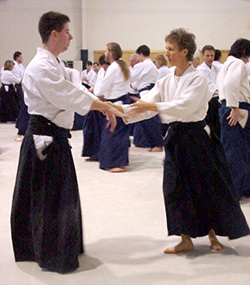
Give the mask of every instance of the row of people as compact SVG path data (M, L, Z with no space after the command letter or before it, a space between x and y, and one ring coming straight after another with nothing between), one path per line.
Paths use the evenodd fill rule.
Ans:
M212 250L223 250L223 245L218 241L216 234L234 239L250 234L249 228L235 195L230 173L220 141L206 131L204 121L211 95L205 77L190 64L196 48L194 35L182 29L172 30L165 40L168 60L175 68L174 72L159 80L153 88L138 101L131 106L127 105L126 87L130 75L129 70L121 59L121 47L115 43L108 43L105 55L111 64L100 85L96 85L94 91L99 96L110 89L103 82L117 86L109 102L103 102L78 83L72 81L73 71L65 69L58 55L67 50L72 39L69 28L69 18L65 15L53 12L43 14L39 22L39 30L43 44L27 68L23 81L23 85L26 93L25 99L31 115L29 126L22 145L13 199L11 218L12 239L16 261L36 261L41 268L62 273L70 272L79 266L78 255L83 252L81 209L75 170L68 141L69 131L73 124L73 111L85 116L90 110L105 110L113 132L115 124L114 115L121 117L123 121L118 120L118 129L125 128L125 124L154 117L159 114L162 120L170 125L165 142L165 153L163 188L167 219L168 234L181 236L181 243L174 247L165 249L166 254L193 250L194 246L191 238L208 235ZM112 83L108 73L112 74L117 80ZM244 56L249 57L250 53L245 52ZM121 158L126 162L126 154ZM38 72L41 76L37 77Z

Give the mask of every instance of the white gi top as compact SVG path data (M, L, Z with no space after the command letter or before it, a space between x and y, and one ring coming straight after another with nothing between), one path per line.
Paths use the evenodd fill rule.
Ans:
M203 120L206 116L208 107L208 102L211 98L206 79L203 74L191 65L190 66L181 77L176 77L172 72L168 75L157 82L153 89L148 92L143 99L143 101L152 102L156 103L159 115L161 119L162 123L181 122L195 122ZM125 123L131 123L151 118L157 114L157 112L148 111L128 119ZM126 115L131 107L128 105L123 105L123 109Z
M92 70L91 69L88 73L87 70L88 69L86 69L82 71L81 74L81 79L83 83L87 84L92 87L94 86L94 84L92 80L94 79L92 78L96 76L96 73ZM87 78L89 82L85 81L84 78L85 77Z
M158 75L157 80L158 80L164 77L171 72L167 66L165 65L161 66L158 70Z
M218 61L213 61L213 63L212 64L220 70L223 66L223 64Z
M1 80L2 84L6 84L8 85L13 84L13 85L17 83L17 84L20 83L21 79L22 78L17 78L13 73L12 71L8 70L3 70L1 76ZM9 86L4 86L6 92L10 91L9 90Z
M248 73L246 65L243 61L233 56L229 56L226 61L218 76L217 81L218 88L219 92L219 97L220 101L226 99L226 106L231 107L239 107L239 102L245 102L250 103L250 91L248 77Z
M98 81L95 86L94 89L94 94L97 96L104 95L106 100L107 99L116 99L122 96L127 94L129 89L129 80L125 81L122 71L120 67L115 60L108 68L105 75L102 80Z
M206 77L207 79L208 86L209 86L210 93L212 96L217 89L218 91L216 80L217 80L218 72L219 74L219 70L212 62L212 66L211 68L208 66L203 62L202 64L197 67L197 69L202 71Z
M250 62L247 62L246 65L248 72L248 79L250 83Z
M24 75L25 70L24 66L20 63L16 63L18 62L14 61L15 64L13 69L12 71L15 76L22 79Z
M42 48L38 48L37 53L31 61L26 69L22 83L24 91L24 98L25 102L28 107L28 114L41 115L59 126L70 130L73 126L74 112L84 115L90 110L92 104L96 97L88 91L85 87L80 84L79 73L77 70L66 68L61 60L56 58L52 53Z
M98 73L97 80L96 79L96 84L99 83L99 85L101 81L102 81L106 74L106 72L103 67L101 67ZM105 97L108 97L108 91L103 94L101 94ZM105 95L106 93L106 96Z
M157 81L158 73L158 71L155 65L149 57L142 62L136 64L131 70L131 83L132 83L136 82L136 86L138 90L142 89Z

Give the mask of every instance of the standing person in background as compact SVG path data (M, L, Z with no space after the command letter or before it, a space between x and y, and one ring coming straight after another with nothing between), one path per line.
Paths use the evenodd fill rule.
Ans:
M13 198L11 216L11 225L13 246L16 261L36 261L42 269L63 273L71 272L79 266L78 255L83 252L81 209L76 174L69 141L70 135L69 131L73 124L74 112L84 115L91 110L103 110L108 114L112 132L116 123L113 114L119 114L114 108L93 96L83 85L74 83L75 70L65 67L58 55L67 50L73 37L70 33L68 16L54 12L47 12L39 19L39 30L42 40L42 48L38 48L37 53L27 67L23 80L23 86L25 93L25 99L30 115L29 126L22 143ZM77 83L79 74L77 73Z
M250 91L248 78L248 74L246 66L250 56L250 41L245 39L240 39L235 41L230 50L229 55L218 76L217 82L219 90L219 95L222 105L220 110L221 128L221 139L230 168L238 200L245 197L250 197L250 116Z
M18 106L18 100L16 92L15 84L19 84L21 80L22 79L17 77L12 73L14 66L14 62L10 60L7 60L4 64L4 69L1 76L1 81L2 85L0 89L0 122L15 122L17 118L18 114L19 107Z
M141 100L147 93L147 92L153 88L157 80L158 74L157 68L150 58L150 51L149 47L145 45L140 45L136 51L140 59L140 63L136 64L132 70L131 68L131 85L135 84L138 90ZM143 122L136 123L134 126L134 145L138 147L149 147L151 152L159 152L163 151L163 147L164 143L163 141L161 123L157 115L155 117Z
M102 130L104 125L105 117L101 112L97 111L90 111L85 117L83 128L83 142L82 157L89 157L85 161L98 161L100 145L101 143L101 136ZM105 55L101 55L99 59L99 63L101 67L98 72L98 76L96 81L96 85L97 83L102 81L110 64L105 61ZM105 94L99 95L99 99L104 101ZM89 89L92 93L94 89L93 87ZM107 98L107 93L106 96Z
M127 104L132 103L128 94L130 74L127 64L121 59L122 55L122 49L118 43L111 42L107 44L107 47L105 53L105 61L109 62L110 64L103 79L96 84L94 88L94 94L97 96L105 95L105 100L113 103L116 105ZM117 117L117 127L113 133L109 132L106 128L102 128L101 141L98 157L101 169L114 173L127 171L127 167L129 162L128 152L130 144L129 136L130 132L130 127L124 124L123 120Z
M220 131L219 110L220 106L218 92L217 82L217 77L219 72L219 68L214 65L213 62L214 62L215 50L213 46L211 45L206 45L202 48L203 62L203 63L196 68L201 71L202 71L205 76L206 77L210 92L211 96L211 100L209 102L209 107L206 118L206 122L214 131L216 135L220 138Z
M27 109L27 107L24 101L24 96L22 86L22 82L19 82L21 83L15 85L17 89L17 92L19 100L19 110L18 117L16 123L16 127L18 130L17 134L15 138L15 141L20 142L22 141L23 137L25 134L28 126L29 116ZM23 59L22 54L20 51L16 51L13 56L15 65L13 71L14 74L22 80L24 75L25 69L23 65L22 64Z
M157 55L156 55L155 59L155 63L158 69L158 75L157 80L158 80L164 77L168 74L170 73L170 71L167 65L167 59L164 54L159 54Z
M163 252L167 254L192 251L194 247L191 238L208 235L212 250L220 251L224 248L215 235L228 236L231 240L250 234L249 229L234 191L230 173L221 143L205 123L205 118L211 96L204 75L196 70L191 63L196 47L195 36L183 29L172 30L165 38L166 46L166 54L171 66L176 66L175 71L156 83L155 87L146 94L143 99L129 106L119 106L118 110L122 110L129 115L128 123L153 117L158 112L163 122L170 124L165 143L165 153L163 187L167 219L168 234L181 236L181 242L173 247L169 247Z

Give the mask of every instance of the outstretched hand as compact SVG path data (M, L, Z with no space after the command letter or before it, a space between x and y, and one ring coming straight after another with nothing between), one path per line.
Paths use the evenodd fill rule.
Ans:
M151 103L143 101L144 100L140 100L130 105L132 107L130 111L126 114L130 117L136 116L138 114L142 113L146 111L153 111L158 112L157 108L155 103Z

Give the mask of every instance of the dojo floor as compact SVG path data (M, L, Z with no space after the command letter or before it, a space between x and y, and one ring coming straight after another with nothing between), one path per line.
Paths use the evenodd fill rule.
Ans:
M0 146L3 150L0 159L0 285L39 285L43 284L54 285L144 285L152 284L219 285L227 284L250 285L250 236L231 241L226 238L219 239L226 246L224 251L217 253L210 250L207 237L194 239L195 250L190 253L182 253L175 255L164 255L163 250L168 246L174 246L181 239L175 236L167 237L164 207L162 193L162 169L163 153L150 153L143 149L130 147L130 170L125 173L114 174L100 170L97 162L87 162L80 156L83 142L81 130L72 132L71 144L77 172L82 208L85 249L86 253L79 258L80 266L76 272L66 275L48 272L42 272L38 265L32 262L23 262L15 263L12 248L10 230L10 213L12 196L20 147L20 143L14 141L16 130L13 124L0 124ZM242 202L241 206L250 225L250 202Z

